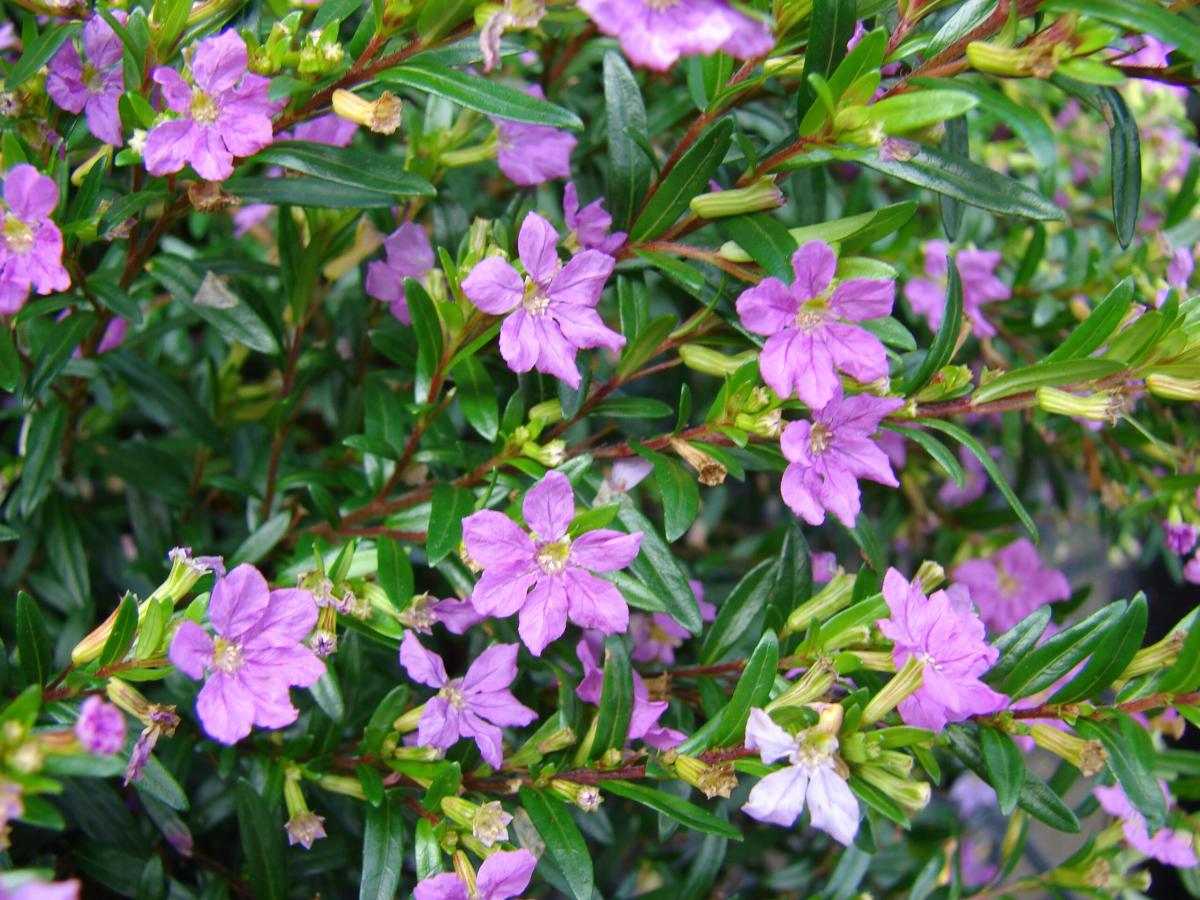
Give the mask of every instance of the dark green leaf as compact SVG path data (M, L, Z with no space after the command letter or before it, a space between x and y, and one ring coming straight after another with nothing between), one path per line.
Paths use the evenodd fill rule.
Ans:
M298 177L286 178L239 176L223 183L223 189L249 203L316 208L355 209L388 208L397 205L393 194L364 190L313 177Z
M27 401L36 400L62 370L77 347L91 331L97 319L92 313L75 312L55 325L37 351L33 367L26 384L25 397Z
M1087 357L1041 363L1008 372L990 381L975 391L972 397L972 404L977 406L1017 394L1035 391L1040 386L1078 385L1105 379L1124 371L1125 365L1117 360Z
M605 639L603 667L604 671L602 692L592 750L593 756L601 756L608 749L622 747L625 742L633 707L633 682L631 665L623 638L619 635L610 635Z
M945 133L941 148L949 155L965 159L969 159L969 142L966 116L959 116L945 121ZM945 194L939 196L943 228L948 239L953 242L957 237L962 222L963 206L961 202Z
M6 327L0 330L0 389L14 394L21 377L21 371L20 359L15 346L12 333Z
M687 800L635 783L614 780L603 782L602 786L604 790L637 802L657 811L679 822L690 829L738 841L743 840L740 831L729 823Z
M984 680L991 684L997 683L1016 667L1030 650L1035 646L1047 627L1053 613L1049 606L1042 606L993 641L993 646L997 648L1001 654L997 662L984 676Z
M25 443L21 476L15 495L17 510L22 519L28 520L47 496L51 480L58 467L60 449L66 426L67 414L65 405L52 400L44 405L42 409L32 413Z
M658 533L654 525L640 512L631 506L623 506L616 517L629 533L641 532L643 536L638 555L628 569L660 600L669 615L692 634L697 635L701 632L702 624L699 607L687 577L669 546Z
M138 603L132 594L126 594L120 603L112 629L98 659L100 667L108 666L123 659L132 643L138 628Z
M883 424L884 429L898 433L920 445L938 464L942 469L955 483L960 488L964 485L965 474L960 463L953 453L934 437L924 432L918 430L890 424Z
M1127 247L1133 238L1138 217L1141 192L1141 159L1138 127L1119 92L1113 87L1101 87L1098 92L1108 111L1110 146L1111 191L1116 231L1121 247Z
M280 512L271 517L251 533L234 552L227 562L231 568L242 563L256 563L263 559L287 534L291 520L291 514L287 512Z
M404 822L402 814L404 799L397 791L385 797L384 802L374 807L367 807L363 840L362 873L359 888L359 900L390 900L397 895L403 866L404 832Z
M796 100L797 122L803 121L809 109L817 99L816 94L809 81L809 76L815 74L825 78L830 77L846 54L846 47L854 30L856 19L856 0L818 0L812 6L808 44L806 48L800 88L797 92Z
M592 859L583 837L563 801L552 795L548 795L522 785L519 790L520 801L546 846L546 851L562 873L575 900L591 900L594 889L594 877Z
M614 397L606 400L595 406L592 411L596 416L607 416L613 418L638 419L650 419L667 417L675 413L671 405L657 399L646 397Z
M913 395L926 385L952 358L956 347L960 331L963 311L963 294L961 280L952 256L948 261L947 297L940 324L935 334L934 339L917 370L904 386L903 394Z
M51 647L46 624L37 603L25 591L18 591L15 615L17 645L21 667L27 681L34 685L44 685L48 679L52 668Z
M280 141L274 143L251 158L248 162L278 165L322 180L363 190L399 196L436 196L436 190L429 182L405 170L402 157L366 152L356 149L302 141Z
M656 236L671 226L688 207L692 198L703 192L727 153L732 140L733 119L723 118L701 134L675 165L659 183L657 189L640 213L631 229L630 241L640 242Z
M1134 283L1132 278L1125 278L1114 287L1099 305L1095 307L1085 320L1074 329L1065 341L1050 353L1043 362L1048 363L1086 357L1104 344L1124 319L1132 304L1134 295Z
M1079 719L1075 728L1083 739L1099 740L1107 755L1107 764L1134 808L1144 816L1148 830L1152 834L1165 825L1167 814L1166 800L1154 774L1155 751L1147 730L1125 713L1116 710L1110 720Z
M722 712L719 726L713 735L712 743L716 746L723 746L735 742L741 746L750 709L763 706L767 701L776 678L779 655L779 642L774 632L769 630L762 637L743 670L730 700Z
M637 337L630 341L622 355L616 374L622 377L633 374L656 355L659 348L674 329L679 320L675 316L667 315L656 318L648 323L638 332Z
M675 541L685 533L697 516L699 508L699 488L695 475L675 459L645 448L635 442L631 444L635 451L653 464L655 478L662 499L665 536L669 542Z
M851 775L848 780L848 785L857 798L894 823L907 830L910 826L909 820L902 807L891 796L881 789L857 776Z
M380 537L376 543L378 576L379 584L387 595L390 602L398 609L406 607L413 595L414 587L414 578L412 566L403 549L398 542L388 537Z
M996 790L999 808L1002 815L1007 816L1011 814L1016 805L1025 782L1026 771L1020 749L1009 735L991 727L980 726L980 745L988 783Z
M235 801L238 823L238 830L245 858L249 881L255 897L267 900L283 900L287 895L287 882L284 855L284 829L278 815L244 778L238 780L235 790Z
M749 254L768 274L787 283L793 279L791 259L797 248L796 242L789 233L786 227L768 213L764 212L759 214L724 217L718 222L727 235Z
M637 81L618 51L610 50L604 54L603 66L608 150L610 164L609 187L606 196L615 229L626 229L649 185L651 176L649 163L635 142L633 135L645 136L647 132L646 111Z
M224 278L204 268L204 264L169 254L159 254L147 268L149 274L158 281L171 293L172 297L211 325L231 342L241 343L259 352L271 354L280 352L278 342L272 330L258 313L232 290Z
M736 585L719 609L717 619L707 630L701 650L700 658L701 664L708 665L723 661L737 646L747 633L752 633L756 623L763 614L776 574L777 564L776 560L765 560L749 571Z
M443 352L443 338L442 327L435 303L419 282L412 278L405 278L404 290L418 346L416 377L414 381L414 398L418 404L430 402L429 392L436 372L442 362Z
M1145 596L1139 593L1131 602L1119 625L1109 629L1092 654L1084 669L1050 698L1047 703L1070 703L1094 697L1118 678L1141 647L1146 631L1148 619L1148 608Z
M1127 609L1124 601L1105 606L1085 619L1051 637L1026 656L1018 667L1005 678L998 690L1015 700L1037 693L1066 675L1094 649L1109 630L1118 624Z
M499 430L499 412L494 381L478 358L472 356L461 359L455 365L452 371L457 387L457 398L467 420L480 436L489 441L494 440Z
M11 90L19 87L51 59L61 46L79 30L78 22L48 26L36 39L27 43L23 48L20 58L11 66L5 78L6 86Z
M1164 42L1177 47L1194 60L1200 60L1200 28L1186 17L1148 0L1051 0L1042 6L1042 10L1050 14L1081 13L1086 17L1111 23L1138 33L1150 33Z
M426 553L430 565L435 565L456 550L462 538L462 519L471 514L474 508L474 496L470 491L445 483L436 483L433 489L429 529L426 542Z

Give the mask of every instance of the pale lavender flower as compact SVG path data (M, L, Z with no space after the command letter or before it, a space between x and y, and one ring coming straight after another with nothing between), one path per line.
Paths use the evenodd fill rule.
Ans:
M636 613L631 615L629 631L633 642L633 649L630 655L634 661L645 663L656 662L666 666L674 665L676 648L693 635L665 613L655 613L651 616ZM715 606L703 600L704 593L702 583L690 578L689 583L697 600L703 622L715 621L717 611Z
M1167 282L1168 286L1158 291L1155 300L1155 307L1161 307L1172 288L1181 295L1187 290L1189 280L1195 269L1195 260L1192 249L1181 247L1174 250L1167 269Z
M327 836L323 825L324 817L315 814L307 810L303 810L290 817L285 825L289 845L301 844L308 851L317 840L323 839Z
M1175 45L1166 44L1150 34L1133 36L1127 39L1131 52L1119 58L1119 62L1125 66L1149 68L1165 68L1170 64L1169 57L1170 53L1177 49Z
M244 40L236 31L230 30L200 42L191 63L194 87L190 85L172 68L159 66L153 71L153 79L161 88L168 107L183 117L156 125L147 135L144 154L147 169L152 176L179 172L188 162L203 179L222 182L233 173L233 158L250 156L273 142L273 126L271 120L275 107L268 97L269 79L247 72L247 50Z
M126 735L126 724L122 712L115 706L107 703L97 696L92 696L85 700L81 707L79 717L75 725L74 732L78 741L88 752L96 754L115 754L124 747Z
M578 387L582 379L575 360L579 349L602 347L616 350L625 345L625 338L605 325L596 310L604 285L616 264L611 256L594 250L583 251L563 266L556 252L558 236L550 222L533 211L526 216L518 237L519 258L526 272L525 278L505 259L490 256L476 264L462 284L463 293L485 313L505 316L499 339L501 354L511 370L524 373L534 369L557 377L571 387Z
M123 143L122 128L117 104L124 89L122 62L123 46L119 38L105 19L94 14L84 27L82 37L83 59L72 40L66 41L49 62L46 91L57 106L74 114L84 112L89 130L95 137L110 145L119 146ZM123 11L113 10L114 19L124 24L127 18Z
M612 216L603 208L604 198L598 198L581 209L576 188L573 182L568 182L564 190L563 206L565 223L569 231L565 243L573 253L583 250L593 249L614 256L624 244L627 237L625 232L608 233L612 225Z
M793 737L776 724L763 709L751 709L746 729L746 748L759 751L763 763L770 764L786 758L788 766L762 778L752 790L743 811L757 820L790 828L807 805L813 827L824 831L844 845L849 846L857 833L859 822L859 809L857 801L844 778L838 774L835 758L839 744L836 736L818 728L804 729Z
M245 563L215 582L207 613L216 633L215 640L197 623L185 620L177 629L168 654L176 667L195 680L207 677L197 699L196 711L207 734L222 743L233 744L247 736L255 725L272 730L290 725L299 716L289 699L289 686L310 687L325 673L325 666L303 641L317 622L317 605L311 593L298 588L271 590L261 572Z
M618 38L626 55L636 64L660 71L666 71L682 56L723 52L740 59L751 59L767 55L775 45L768 22L736 10L723 0L580 0L579 7L589 15L602 32Z
M960 816L967 819L977 811L994 809L997 804L997 796L994 788L972 772L968 771L959 777L951 788L950 796L955 805Z
M462 635L472 627L486 620L486 616L479 614L469 600L461 600L454 598L438 600L431 604L435 622L442 624L451 633Z
M59 192L54 180L40 173L31 165L22 163L12 167L5 177L3 185L4 208L0 208L0 314L16 313L22 306L31 288L44 296L70 288L70 278L62 263L63 241L61 232L50 218L59 201Z
M954 257L962 285L963 314L970 321L973 333L979 337L992 337L997 332L983 314L982 304L1009 299L1012 290L994 274L1003 256L997 251L963 250ZM924 244L925 272L931 279L912 279L905 287L905 296L916 313L926 318L932 331L940 327L946 297L947 247L942 241L931 241Z
M1164 827L1150 835L1145 818L1132 805L1120 785L1094 787L1094 792L1104 810L1121 821L1126 842L1134 849L1164 864L1181 868L1191 868L1198 864L1193 837L1186 832ZM1160 787L1167 796L1165 783L1159 781Z
M519 186L532 186L556 179L570 177L570 156L578 140L568 132L551 127L502 119L492 119L496 126L499 147L497 162L504 175ZM545 95L537 85L526 88L525 93L540 98Z
M77 900L80 896L81 884L79 880L74 879L58 882L46 881L36 878L32 878L10 888L0 887L0 900Z
M1068 599L1071 593L1070 583L1060 570L1042 567L1035 545L1027 539L1021 538L1004 547L986 559L970 559L959 564L951 571L954 580L967 587L983 621L996 632L1006 631L1043 605Z
M866 394L843 399L839 387L828 404L814 411L814 422L802 421L789 423L781 438L781 450L790 463L781 482L782 498L796 514L812 525L823 524L827 510L848 527L852 527L862 507L858 479L863 477L891 487L899 486L887 457L871 438L883 418L904 404L899 398L881 398Z
M968 599L941 590L926 598L918 578L908 582L894 567L885 576L883 594L891 613L890 617L877 623L883 634L893 642L893 658L898 671L913 656L923 663L921 687L899 703L899 713L907 724L939 732L950 722L964 721L972 716L996 712L1006 706L1006 699L978 679L997 659L1000 651L986 643L984 624L970 608Z
M1164 543L1170 551L1180 556L1188 554L1196 544L1198 534L1196 526L1188 523L1172 523L1165 520L1162 524L1164 532Z
M889 316L894 302L894 282L875 279L853 279L834 284L837 260L833 250L822 241L810 241L796 251L791 260L796 280L789 286L773 276L741 294L735 305L743 326L755 333L768 336L759 360L763 380L783 399L795 394L814 410L829 403L839 387L837 369L864 383L888 375L886 351L878 338L855 323Z
M424 228L412 222L405 222L383 241L387 258L370 262L368 266L365 288L368 295L388 303L393 316L405 324L412 324L404 292L404 278L409 277L420 280L435 267L435 256L428 234Z
M449 679L440 656L424 648L411 630L406 632L400 649L400 663L414 681L438 689L438 694L426 703L418 724L418 745L447 749L463 737L473 738L482 757L493 769L498 770L503 762L503 744L501 726L524 726L537 719L537 713L522 704L511 693L510 687L517 674L516 660L518 649L517 644L497 644L487 649L474 660L463 678Z
M605 528L589 531L572 540L566 533L574 515L574 494L566 475L552 471L526 493L521 510L532 536L503 514L486 509L463 519L463 538L468 555L484 569L470 600L480 614L502 618L520 612L519 634L534 656L565 632L567 619L584 628L595 628L607 634L623 633L628 625L628 606L616 586L591 574L625 569L637 555L643 533L627 534Z
M513 900L521 895L528 885L538 861L529 851L522 849L514 851L498 851L488 856L478 870L475 891L471 892L465 882L456 873L442 873L419 882L413 890L414 900Z
M0 28L0 51L8 50L16 46L19 42L15 27L12 22L5 22Z
M681 743L687 737L683 733L658 724L659 720L669 707L669 703L665 701L650 701L648 689L640 674L634 670L632 674L633 684L633 704L627 734L628 740L641 740L647 745L659 750L667 750ZM576 646L577 657L583 668L583 677L576 690L577 697L599 707L602 697L604 670L599 661L604 648L597 634L588 633Z
M613 503L629 503L628 493L651 473L653 466L648 460L636 456L615 461L607 475L603 478L595 498L595 506L602 506Z
M534 28L545 14L545 0L504 0L504 4L490 16L480 30L479 43L484 62L484 72L491 72L499 65L501 38L505 30Z

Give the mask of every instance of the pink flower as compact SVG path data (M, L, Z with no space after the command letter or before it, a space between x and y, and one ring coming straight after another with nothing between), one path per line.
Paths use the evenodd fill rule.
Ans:
M1009 544L986 559L970 559L952 569L953 578L968 588L972 599L979 608L982 620L997 633L1005 631L1045 604L1068 599L1071 593L1070 584L1061 571L1042 567L1036 548L1029 539L1021 538Z
M424 228L412 222L404 222L384 242L387 259L372 261L368 266L365 288L368 295L388 303L393 316L405 324L412 324L404 293L404 278L421 279L433 269L435 264L434 252L428 235Z
M1144 816L1133 807L1120 785L1094 787L1094 792L1104 810L1121 821L1126 842L1134 849L1164 864L1184 868L1195 867L1198 861L1192 836L1186 832L1164 827L1150 835ZM1167 796L1166 785L1159 780L1163 793Z
M511 900L520 896L527 886L536 867L537 860L528 850L500 851L491 854L483 862L478 871L475 893L471 892L465 882L456 873L443 873L419 882L413 890L414 900Z
M46 881L34 878L22 882L19 886L11 888L0 888L0 900L78 900L82 884L76 879L58 882Z
M818 525L824 522L826 510L832 513L847 527L852 527L861 508L861 497L857 479L866 478L895 488L898 484L886 455L871 438L883 418L904 404L899 398L880 398L865 394L843 399L839 387L828 404L814 411L814 422L801 421L789 423L781 438L781 449L790 463L781 481L781 493L788 506L809 524Z
M41 174L31 165L22 163L12 167L5 177L3 185L4 208L0 208L0 313L15 313L21 308L31 288L43 295L65 290L70 287L70 278L62 264L63 243L62 234L50 218L59 201L59 190L53 179Z
M627 734L627 740L642 740L645 744L659 750L667 750L681 743L687 737L682 732L658 725L658 721L670 706L667 701L650 701L648 688L639 673L634 670L632 674L634 699ZM576 695L586 702L599 706L602 697L604 670L600 663L602 644L595 632L587 634L576 646L577 657L583 668L583 677L576 689Z
M496 126L499 145L497 162L504 175L519 186L531 186L555 179L570 177L570 156L578 140L568 132L551 127L502 119L492 119ZM536 85L525 89L526 94L544 99L544 92Z
M926 598L918 579L908 582L894 567L885 576L883 594L891 613L890 618L876 623L883 634L893 642L893 658L898 671L912 656L923 662L922 685L899 704L899 713L907 724L938 732L949 722L961 722L975 715L992 713L1006 706L1006 699L978 679L998 659L999 651L986 643L984 625L971 609L964 591L956 596L941 590Z
M73 42L68 40L49 61L46 91L57 106L74 114L85 112L88 127L92 134L105 143L119 147L123 142L121 122L118 110L118 101L124 89L122 62L122 43L109 24L100 15L93 15L84 27L82 41L86 63ZM113 11L113 17L123 24L128 17L121 11Z
M651 616L635 612L630 619L630 632L633 642L631 657L634 661L645 663L656 662L666 666L675 665L675 649L692 636L689 632L665 613L655 613ZM699 581L689 580L699 606L703 623L715 620L717 611L714 605L703 600L703 587Z
M469 556L484 569L470 599L479 614L503 618L519 612L519 635L535 656L565 632L567 619L584 628L595 628L607 634L623 633L628 625L628 606L616 587L590 573L623 570L638 554L642 533L627 534L607 529L596 529L571 540L566 533L574 514L574 494L567 477L553 470L525 494L522 513L533 534L527 533L504 514L484 509L463 520L463 539Z
M829 552L819 552L811 554L812 576L814 583L824 584L830 581L839 570L836 554Z
M791 260L796 278L790 287L773 276L741 294L735 305L743 325L751 331L768 337L759 360L763 380L783 399L795 394L813 409L827 405L838 389L837 369L865 383L888 375L886 351L877 337L854 323L889 316L894 302L894 282L874 279L854 279L840 283L830 292L838 262L832 248L820 241L810 241L796 251Z
M615 256L625 242L627 235L624 231L607 234L612 225L612 217L603 207L604 198L598 198L580 209L577 191L573 182L568 182L564 190L563 206L565 223L569 231L566 243L574 253L581 249L585 250L592 249Z
M839 744L836 736L816 728L802 730L793 737L776 724L766 712L760 709L751 709L746 729L746 748L759 751L762 762L768 764L787 758L788 766L762 778L752 790L743 811L757 820L790 828L807 805L813 827L824 831L844 845L849 846L857 833L859 822L859 804L846 782L837 772L835 758Z
M616 264L611 256L593 250L583 251L563 266L557 254L558 235L548 221L535 212L527 214L518 237L519 257L527 276L523 277L507 260L493 256L478 262L461 284L464 292L475 305L488 314L506 316L500 332L500 352L511 370L524 373L534 369L555 376L572 387L578 387L582 379L576 364L576 355L579 349L606 347L615 351L625 345L624 337L606 326L596 311L604 285Z
M955 805L960 816L966 819L979 810L991 810L997 806L997 796L995 790L978 776L968 771L959 777L951 788L950 796Z
M311 593L301 589L270 590L260 571L244 563L216 582L209 602L208 615L217 635L213 638L195 622L183 621L170 644L169 657L176 667L194 679L207 678L197 698L196 711L208 736L231 745L248 735L254 726L270 729L283 728L296 720L298 713L289 700L289 686L310 687L325 673L325 666L303 642L317 622L317 605Z
M1172 288L1181 294L1187 290L1189 280L1195 269L1195 261L1192 249L1181 247L1174 250L1167 269L1167 280L1168 286L1160 290L1155 297L1154 307L1161 307Z
M80 709L80 715L75 725L74 731L77 739L88 752L96 754L113 754L118 752L124 747L126 735L126 725L124 717L119 709L96 696L92 696L85 700Z
M153 71L153 79L161 88L169 108L184 117L165 122L154 127L147 136L144 156L149 174L164 175L177 172L189 163L203 179L222 182L233 173L233 158L250 156L273 142L273 128L271 118L275 108L268 98L269 79L247 72L247 52L245 42L236 31L230 30L200 42L192 60L193 88L174 69L159 66Z
M980 338L994 336L996 331L983 315L982 304L1011 298L1011 289L994 274L1001 260L1001 254L995 251L963 250L958 253L955 260L962 284L964 314L971 323L973 333ZM940 325L946 297L947 256L946 245L939 241L931 241L924 244L925 272L933 280L919 279L910 280L905 288L905 294L914 312L926 318L932 330L936 330Z
M446 749L463 737L473 738L484 760L497 771L503 762L503 744L500 726L524 726L536 720L538 714L516 700L509 689L517 674L516 660L518 649L517 644L497 644L487 649L474 660L463 678L449 679L441 657L423 647L413 632L407 630L400 649L400 663L414 681L438 689L438 694L426 703L418 724L418 742L422 746Z
M667 70L682 56L701 54L709 55L721 51L740 59L751 59L767 55L775 45L768 23L735 9L723 0L580 0L579 7L590 16L600 30L619 39L625 53L634 64L661 71Z

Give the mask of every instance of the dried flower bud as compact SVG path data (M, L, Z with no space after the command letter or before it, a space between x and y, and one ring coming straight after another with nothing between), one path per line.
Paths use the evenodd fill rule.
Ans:
M350 91L340 89L333 92L332 103L335 114L344 119L355 122L366 127L373 132L390 135L400 127L402 120L402 104L399 98L389 91L384 91L376 100L367 100Z

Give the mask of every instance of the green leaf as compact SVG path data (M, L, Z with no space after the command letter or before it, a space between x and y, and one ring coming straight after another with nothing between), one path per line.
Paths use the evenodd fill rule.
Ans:
M720 120L700 135L658 185L657 189L633 224L630 235L630 242L641 242L656 236L671 226L688 207L692 198L703 192L728 152L732 140L733 120L727 117Z
M1071 333L1066 340L1048 355L1042 362L1047 363L1086 357L1103 345L1122 322L1132 305L1134 294L1134 282L1132 277L1127 277L1117 284L1104 299Z
M649 186L651 174L649 163L631 135L647 135L647 117L640 89L633 74L619 52L611 49L604 54L603 66L608 152L610 167L607 201L615 229L625 229Z
M390 900L397 895L403 866L404 832L404 820L402 814L404 799L397 791L385 796L384 803L366 809L363 843L362 872L359 888L359 900Z
M700 662L704 665L711 665L722 661L733 652L745 635L752 632L763 613L773 585L778 564L776 560L764 560L748 572L735 586L719 609L716 621L707 629L701 649Z
M21 519L28 520L42 503L49 492L51 481L58 468L59 456L67 419L66 405L51 399L39 410L31 413L24 450L20 481L15 494L16 506ZM111 353L104 356L116 355Z
M489 441L495 440L499 427L499 412L494 381L488 374L483 364L477 357L469 356L458 361L451 370L457 386L457 397L462 411L468 422L480 436Z
M763 635L740 676L732 697L721 713L720 723L712 738L712 745L723 746L735 741L740 746L743 739L750 708L763 706L767 701L776 678L779 655L779 643L774 631L768 630Z
M15 624L17 644L21 667L27 681L34 685L44 685L48 679L52 668L51 647L46 624L37 603L25 591L18 591L15 615Z
M1141 192L1141 159L1138 126L1119 92L1113 87L1101 87L1098 93L1106 108L1109 122L1111 189L1115 227L1119 242L1123 248L1128 246L1133 238L1138 217Z
M247 162L254 163L273 164L326 181L367 191L389 194L393 196L435 196L437 192L428 181L405 170L402 157L366 152L348 147L340 147L304 141L279 141L260 151Z
M623 506L616 516L629 533L641 532L643 536L638 554L628 571L640 580L662 603L667 613L678 623L694 635L699 635L703 627L697 600L686 576L669 546L658 533L656 528L642 513L631 506Z
M400 544L390 537L380 537L376 542L378 577L379 584L387 595L390 602L399 610L407 606L414 593L414 576L411 563Z
M577 900L591 900L594 890L594 876L592 858L584 839L563 801L552 795L548 795L524 785L519 788L519 795L522 806L528 814L546 847L546 851L564 877L573 897Z
M1118 678L1141 647L1148 623L1148 608L1145 596L1139 593L1131 602L1118 626L1108 629L1103 639L1099 643L1082 671L1050 697L1047 703L1070 703L1094 697Z
M1025 781L1026 770L1020 750L1010 736L992 727L980 726L980 745L988 782L996 791L1001 814L1008 817L1015 808Z
M13 339L12 332L3 327L0 331L0 390L14 393L17 386L20 382L22 371L19 357Z
M655 356L659 348L674 329L678 322L676 316L666 315L654 319L638 332L637 337L627 345L616 371L617 376L624 377L634 373Z
M960 463L953 453L934 437L922 431L901 426L885 423L882 427L886 430L893 431L918 444L935 460L949 478L960 488L964 485L965 474Z
M362 746L364 754L377 755L388 733L392 731L394 722L405 710L410 690L406 684L400 684L389 691L379 703L370 717L364 730Z
M969 136L967 120L964 115L945 121L945 134L942 141L942 148L949 154L962 158L969 158ZM960 201L946 195L940 195L939 200L943 229L949 241L953 241L957 238L961 225L964 208Z
M952 256L948 261L947 295L942 318L931 345L917 370L903 387L903 393L910 396L916 393L928 383L936 373L949 363L954 354L961 328L963 309L963 294L962 285L955 261Z
M36 400L62 370L76 348L90 332L96 321L96 316L90 313L76 312L55 325L34 355L34 364L25 387L25 397L27 401Z
M233 553L228 563L230 568L243 563L255 564L261 560L283 539L289 528L292 515L288 512L280 512L271 517L251 533Z
M994 684L1001 680L1019 664L1028 651L1032 649L1045 631L1052 616L1052 609L1048 606L1042 606L994 640L992 644L1000 653L997 663L982 677L988 684Z
M934 88L886 97L866 107L872 121L880 125L887 134L899 134L921 129L940 122L957 119L978 105L978 99L971 94L952 89L940 89ZM952 151L951 156L963 156Z
M272 330L258 313L232 290L224 278L204 268L204 263L185 259L171 254L160 254L146 267L149 274L167 289L173 298L212 326L229 341L243 344L262 353L275 354L279 352L279 344Z
M318 680L309 689L311 695L323 713L334 722L342 722L345 717L345 705L337 678L335 670L327 666L325 671Z
M1001 492L1014 512L1030 534L1035 543L1039 540L1039 532L1031 517L987 450L972 436L956 424L934 419L919 419L918 423L928 428L938 431L958 441L979 460L989 477Z
M642 785L620 780L602 782L603 790L639 803L657 811L693 830L737 841L743 840L740 831L729 823L687 800Z
M849 787L857 798L892 822L907 830L910 826L909 820L902 807L889 795L881 789L859 777L852 774L847 781Z
M742 248L770 275L789 283L793 278L791 258L798 246L785 226L767 212L757 214L725 217L719 220L719 224L726 234Z
M609 749L622 747L625 742L633 707L633 680L630 662L623 638L619 635L610 635L605 639L603 667L604 671L602 692L592 750L592 756L600 756Z
M414 398L419 405L431 401L429 393L436 371L443 361L443 339L442 326L435 303L419 282L412 278L405 277L404 290L418 346L416 373L414 381Z
M122 660L130 648L138 628L138 604L132 594L127 593L120 603L112 629L98 659L99 665L105 667Z
M433 489L429 527L426 543L426 553L429 565L436 565L457 549L462 537L462 520L474 511L474 496L470 491L445 483L436 483Z
M1017 394L1032 392L1043 386L1078 385L1101 380L1123 372L1126 366L1118 360L1086 357L1041 363L1008 372L988 382L974 392L971 399L973 405L977 406Z
M856 0L826 0L813 4L808 43L805 50L801 84L796 96L796 106L797 122L803 122L810 107L817 101L816 93L809 82L809 76L815 74L827 79L833 74L839 63L846 55L846 47L853 33L856 20Z
M1155 751L1148 732L1126 713L1115 711L1112 718L1104 720L1080 719L1076 722L1076 730L1084 739L1099 740L1106 753L1108 766L1133 806L1145 817L1148 830L1152 834L1166 825L1167 810L1165 797L1154 775Z
M258 203L279 206L294 206L302 208L359 209L390 208L396 205L395 197L391 194L364 190L313 177L276 178L272 177L239 176L222 183L223 189L240 198L246 203Z
M1156 687L1160 690L1168 692L1190 692L1200 686L1200 627L1195 626L1195 616L1200 613L1200 608L1193 612L1191 625L1185 629L1186 637L1175 662L1163 672Z
M638 419L649 419L662 418L673 415L675 411L671 405L657 399L646 397L612 397L598 404L593 408L592 413L597 416L607 416L611 418Z
M277 812L258 794L248 781L243 778L238 780L235 790L235 804L238 822L238 831L245 858L249 881L255 897L267 900L283 900L287 895L287 881L284 854L284 829Z
M57 25L52 25L24 46L20 58L12 65L4 79L7 87L13 89L21 86L23 82L34 76L54 55L58 49L80 29L77 22Z
M1018 667L1004 679L999 690L1014 700L1037 693L1066 675L1094 649L1109 630L1123 617L1126 607L1124 601L1105 606L1085 619L1051 637L1026 656Z
M461 106L501 119L578 130L583 129L583 122L572 111L493 80L440 66L410 62L402 66L385 70L377 74L378 81L404 86L447 99Z
M1186 17L1147 0L1050 0L1040 8L1048 14L1081 13L1087 18L1096 19L1118 25L1136 33L1150 33L1164 42L1177 47L1194 60L1200 60L1200 29Z
M675 459L650 450L635 442L631 442L632 449L653 464L654 476L660 492L663 506L664 530L668 542L673 542L685 533L697 516L699 509L699 488L695 475Z
M474 0L441 0L443 1L424 5L416 21L417 32L425 45L431 44L449 33L457 26L469 18L476 4Z

